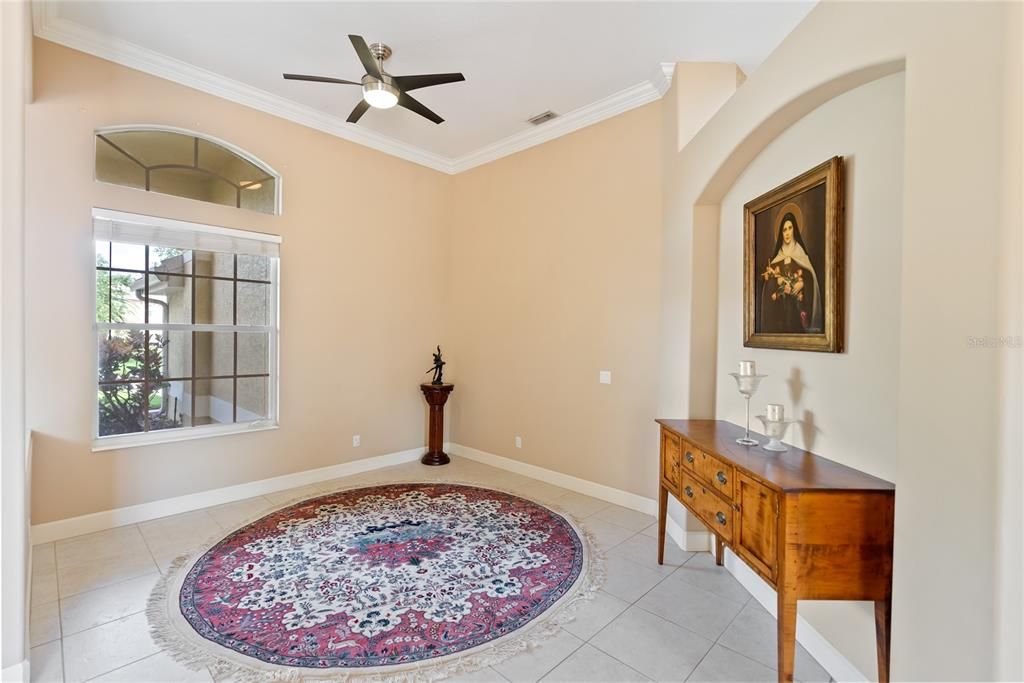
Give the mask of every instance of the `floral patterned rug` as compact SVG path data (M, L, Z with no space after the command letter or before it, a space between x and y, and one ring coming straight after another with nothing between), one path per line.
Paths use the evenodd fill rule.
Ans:
M598 579L586 534L566 516L516 495L469 485L442 483L399 483L347 490L291 504L246 525L190 557L181 558L151 597L149 614L155 638L183 663L210 669L216 678L298 680L365 676L391 680L430 680L496 663L540 641L568 618L566 607L594 595Z

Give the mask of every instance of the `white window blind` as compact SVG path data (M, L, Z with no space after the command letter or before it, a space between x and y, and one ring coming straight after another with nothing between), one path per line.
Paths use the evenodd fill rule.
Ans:
M93 215L95 240L145 245L152 244L181 249L254 255L278 258L281 238L275 235L210 226L175 220L158 218L101 209L95 209Z

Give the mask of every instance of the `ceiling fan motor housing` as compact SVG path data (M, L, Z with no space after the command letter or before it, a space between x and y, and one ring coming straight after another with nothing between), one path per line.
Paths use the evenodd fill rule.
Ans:
M392 49L387 45L379 42L375 42L368 45L371 54L379 61L386 61L392 54Z

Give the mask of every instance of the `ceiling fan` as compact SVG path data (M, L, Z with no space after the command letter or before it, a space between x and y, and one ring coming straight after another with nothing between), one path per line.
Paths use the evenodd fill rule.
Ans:
M286 73L282 75L286 79L362 86L363 98L352 111L346 121L356 124L369 107L385 109L398 105L424 117L437 124L444 122L442 118L407 93L412 90L466 80L461 73L392 76L384 71L382 63L392 55L392 49L383 43L367 44L361 35L348 35L350 40L366 72L360 82L356 82L328 77Z

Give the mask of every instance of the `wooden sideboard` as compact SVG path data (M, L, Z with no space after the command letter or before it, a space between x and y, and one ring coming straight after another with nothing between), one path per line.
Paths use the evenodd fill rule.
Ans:
M658 419L661 426L658 562L663 563L668 494L673 495L715 535L715 563L722 565L724 548L728 547L778 592L778 681L793 681L798 600L858 600L874 602L879 681L888 682L890 638L893 533L895 485L798 448L776 453L735 443L745 430L724 421ZM768 438L755 435L763 444Z

